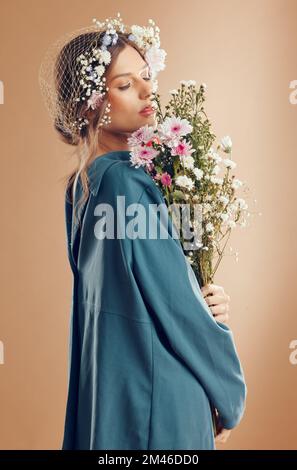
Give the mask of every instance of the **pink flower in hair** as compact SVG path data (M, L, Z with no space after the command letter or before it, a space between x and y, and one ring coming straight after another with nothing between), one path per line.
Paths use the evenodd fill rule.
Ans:
M93 110L99 107L103 100L104 95L98 91L93 91L90 98L89 98L87 102L88 104L87 110L88 109L91 107Z

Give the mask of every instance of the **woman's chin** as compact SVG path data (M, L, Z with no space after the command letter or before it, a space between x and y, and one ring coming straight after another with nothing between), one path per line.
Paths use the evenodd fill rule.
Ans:
M140 121L145 123L141 125L149 124L147 125L153 125L157 122L156 121L155 113L154 113L147 116L143 115L140 115Z

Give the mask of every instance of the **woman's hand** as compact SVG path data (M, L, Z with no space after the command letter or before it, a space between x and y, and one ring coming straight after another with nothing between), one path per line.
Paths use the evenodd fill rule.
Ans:
M220 322L225 323L229 320L229 306L230 296L225 293L223 287L213 284L207 284L201 288L201 291L205 300L209 306L216 321Z
M218 412L216 411L216 430L215 443L225 443L228 439L231 433L231 429L227 429L222 426Z
M231 430L223 428L222 428L216 436L215 439L215 443L225 443L229 437L231 432Z

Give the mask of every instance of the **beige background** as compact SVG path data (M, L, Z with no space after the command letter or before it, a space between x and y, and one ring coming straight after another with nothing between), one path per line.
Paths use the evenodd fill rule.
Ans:
M38 66L48 45L64 33L90 24L93 17L104 19L120 11L125 24L147 24L147 18L153 18L161 30L161 45L167 52L167 67L159 77L159 91L166 100L168 90L178 87L180 79L193 79L208 84L206 108L217 137L229 134L233 141L233 158L237 162L236 175L247 182L252 191L250 202L252 212L250 228L234 231L230 245L239 252L238 264L232 256L225 257L215 280L231 295L231 326L245 371L249 392L245 416L222 449L297 449L296 421L297 366L289 362L289 343L297 337L296 302L296 138L297 106L289 102L290 82L297 79L297 0L207 1L150 1L145 5L136 1L114 1L2 0L0 17L1 79L4 84L4 104L0 105L2 230L1 235L1 304L0 339L4 344L4 364L0 365L1 397L0 449L59 449L62 441L67 380L68 331L72 280L66 252L62 177L72 169L70 149L59 141L53 130L39 92L37 78Z

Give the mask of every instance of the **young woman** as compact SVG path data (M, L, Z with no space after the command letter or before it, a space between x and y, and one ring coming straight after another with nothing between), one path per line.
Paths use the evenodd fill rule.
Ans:
M201 289L177 239L173 235L174 230L169 220L166 238L116 236L121 232L122 236L131 218L127 215L126 208L137 204L145 209L140 223L148 234L150 204L158 204L165 211L161 193L152 179L142 168L131 167L128 138L138 127L155 124L155 113L140 112L151 105L152 85L150 69L140 48L124 33L117 32L117 40L108 47L111 59L104 73L106 93L93 107L85 101L74 100L83 90L79 85L80 74L74 74L71 64L75 64L79 55L83 62L95 45L99 48L107 31L83 33L68 42L59 55L56 67L56 85L61 107L54 124L64 141L79 149L80 162L68 181L65 204L69 262L73 272L73 289L69 354L69 384L63 443L62 449L215 449L215 442L224 442L243 416L247 390L242 369L231 331L228 326L229 297L221 286L211 284ZM220 431L216 438L213 432L211 404L217 409ZM106 237L106 227L112 218L115 236ZM69 115L80 127L69 132ZM106 109L110 110L108 119L102 117ZM125 199L124 205L119 203L119 196ZM157 218L158 229L163 223Z

